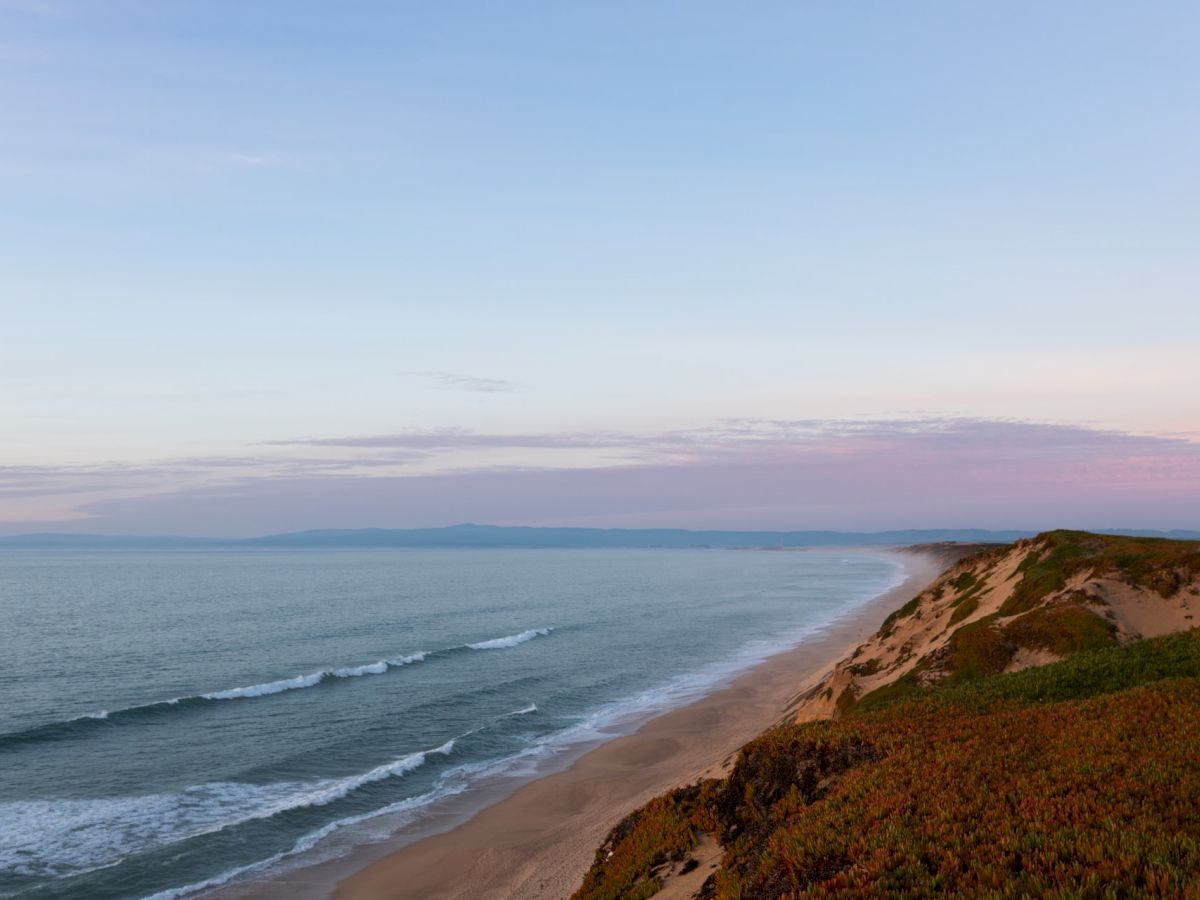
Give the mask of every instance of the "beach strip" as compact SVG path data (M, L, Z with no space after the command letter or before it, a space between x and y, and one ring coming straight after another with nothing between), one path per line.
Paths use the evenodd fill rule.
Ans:
M792 650L776 655L722 688L691 704L651 719L633 734L613 739L586 753L565 770L534 781L450 831L407 845L341 882L336 892L337 900L379 900L397 898L565 898L578 887L606 833L625 815L666 790L724 770L740 747L784 716L787 705L806 684L812 683L851 647L877 630L884 617L932 582L944 566L932 556L900 554L908 573L901 584Z
M885 617L930 584L949 564L935 554L896 551L906 575L899 585L851 612L793 648L773 656L697 701L651 718L632 734L616 737L586 752L565 768L490 797L476 796L470 812L447 810L417 824L418 834L404 828L390 841L357 848L344 857L231 885L211 895L221 900L317 900L334 896L339 900L481 900L507 900L511 898L566 898L578 887L604 837L617 822L656 795L701 777L722 775L741 746L786 716L788 707L801 691L815 684L838 659L877 630Z

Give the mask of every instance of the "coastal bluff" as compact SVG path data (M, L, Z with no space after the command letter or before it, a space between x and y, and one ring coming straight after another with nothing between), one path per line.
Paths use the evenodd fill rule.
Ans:
M958 561L919 595L887 617L879 631L794 700L796 721L836 717L859 704L868 707L920 688L1020 670L1059 661L1078 652L1186 630L1200 624L1200 543L1053 531L1006 546L988 548ZM937 545L913 549L937 553ZM942 552L954 553L953 544Z
M738 900L757 898L893 896L1190 896L1200 892L1200 742L1200 542L1104 535L1062 530L945 560L949 568L837 663L800 685L779 724L742 748L726 772L659 796L618 823L598 850L575 900L651 897Z

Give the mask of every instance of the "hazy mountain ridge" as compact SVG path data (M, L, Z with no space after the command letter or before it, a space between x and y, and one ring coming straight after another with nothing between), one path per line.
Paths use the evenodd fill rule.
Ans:
M0 547L117 549L262 548L491 547L502 548L758 548L818 546L902 546L948 542L979 543L1008 543L1035 535L1034 531L971 529L919 529L866 532L806 530L792 531L744 531L728 530L564 528L464 524L446 527L411 529L322 529L235 539L176 536L99 535L56 533L35 533L0 537ZM1200 539L1200 532L1111 531L1107 532L1180 539Z

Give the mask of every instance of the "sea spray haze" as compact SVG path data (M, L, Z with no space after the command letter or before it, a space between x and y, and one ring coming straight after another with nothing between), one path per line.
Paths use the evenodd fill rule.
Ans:
M0 888L0 895L28 898L177 896L271 864L292 865L329 855L423 814L445 797L467 795L482 779L531 775L653 711L687 699L748 664L818 629L895 583L902 568L886 554L835 550L792 552L677 550L473 550L90 552L50 550L0 552Z

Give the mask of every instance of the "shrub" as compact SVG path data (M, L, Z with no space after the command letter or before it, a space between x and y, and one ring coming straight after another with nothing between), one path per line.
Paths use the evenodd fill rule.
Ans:
M979 606L979 600L975 597L971 597L956 606L955 610L950 619L950 624L955 624L967 618L977 610Z
M1116 643L1116 630L1114 624L1079 606L1040 607L1024 614L1005 625L1004 632L1007 637L1020 647L1047 650L1061 657L1092 649L1108 646Z
M947 681L954 682L998 674L1009 664L1017 648L1001 630L994 626L997 616L993 614L975 622L961 627L952 634L946 648L943 659L938 660L947 671Z
M906 603L899 609L890 614L884 621L881 626L878 633L882 637L889 637L894 631L896 626L900 620L913 615L920 606L921 596L918 595Z

